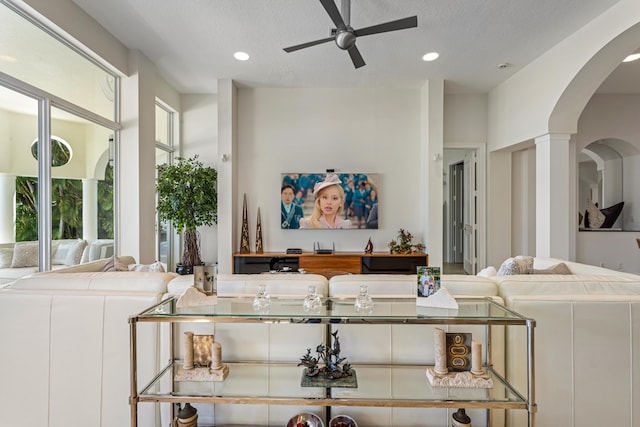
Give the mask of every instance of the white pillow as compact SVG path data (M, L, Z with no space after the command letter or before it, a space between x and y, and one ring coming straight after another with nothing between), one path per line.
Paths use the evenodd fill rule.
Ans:
M64 265L65 263L66 257L68 253L70 248L77 242L73 240L61 240L56 242L56 248L54 251L52 247L52 264L57 265Z
M497 273L498 276L512 275L525 274L533 274L533 264L534 260L532 256L524 256L520 255L513 258L509 258L504 261Z
M587 205L587 210L589 222L589 228L594 229L598 229L602 227L606 218L605 216L592 201L590 198Z
M68 266L72 265L76 265L80 263L84 250L88 244L86 240L77 240L70 246L66 255L65 259L64 264Z
M130 270L128 271L151 272L165 272L165 270L161 262L157 261L153 263L148 265L144 264L129 264L128 268Z
M477 273L477 276L485 277L489 278L497 275L497 272L494 266L488 266Z
M31 242L29 243L16 243L14 247L12 259L11 264L11 268L34 267L38 267L38 242Z

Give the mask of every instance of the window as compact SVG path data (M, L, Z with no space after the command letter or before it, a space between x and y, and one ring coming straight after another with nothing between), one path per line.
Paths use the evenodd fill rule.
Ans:
M159 164L172 163L173 159L174 125L175 112L172 111L158 100L155 110L156 136L156 169ZM174 233L170 223L161 222L156 215L156 259L167 264L169 271L177 261L174 256L175 252L173 245L174 241L173 237Z
M38 241L38 259L25 262L31 268L48 271L54 263L59 239L114 239L114 196L112 142L119 129L119 124L115 121L118 101L118 78L113 75L6 2L0 0L0 112L0 145L3 155L0 159L0 209L3 214L0 223L0 245L13 248L15 242Z

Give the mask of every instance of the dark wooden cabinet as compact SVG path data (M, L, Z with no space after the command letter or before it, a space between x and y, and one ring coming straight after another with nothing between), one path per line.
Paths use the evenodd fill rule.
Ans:
M238 253L233 255L233 272L237 274L255 274L264 272L289 270L296 271L301 268L310 273L316 273L326 271L339 271L351 273L376 274L415 274L417 266L428 266L428 254L412 254L408 255L402 254L376 253L371 254L346 252L339 252L331 254L318 254L312 253L292 254L280 253L244 254Z

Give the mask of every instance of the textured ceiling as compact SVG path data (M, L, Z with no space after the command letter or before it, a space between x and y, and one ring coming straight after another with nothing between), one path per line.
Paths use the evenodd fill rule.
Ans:
M290 53L282 51L285 47L327 37L333 24L318 0L73 0L82 8L129 48L138 50L156 64L162 76L181 93L208 93L217 91L217 78L231 78L243 85L254 87L365 87L372 86L419 87L426 79L444 79L446 93L485 93L541 54L613 5L617 0L351 0L351 24L355 29L414 15L418 16L418 28L357 38L357 45L367 65L355 70L347 53L331 42ZM440 58L431 64L421 60L422 55L431 51L440 52ZM244 51L252 55L248 62L239 62L231 56L237 51ZM498 65L506 62L512 65L501 70ZM625 90L612 85L612 91Z

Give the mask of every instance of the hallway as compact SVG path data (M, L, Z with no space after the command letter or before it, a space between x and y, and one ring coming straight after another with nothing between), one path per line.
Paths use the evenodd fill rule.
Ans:
M442 274L467 274L464 270L463 263L443 263Z

